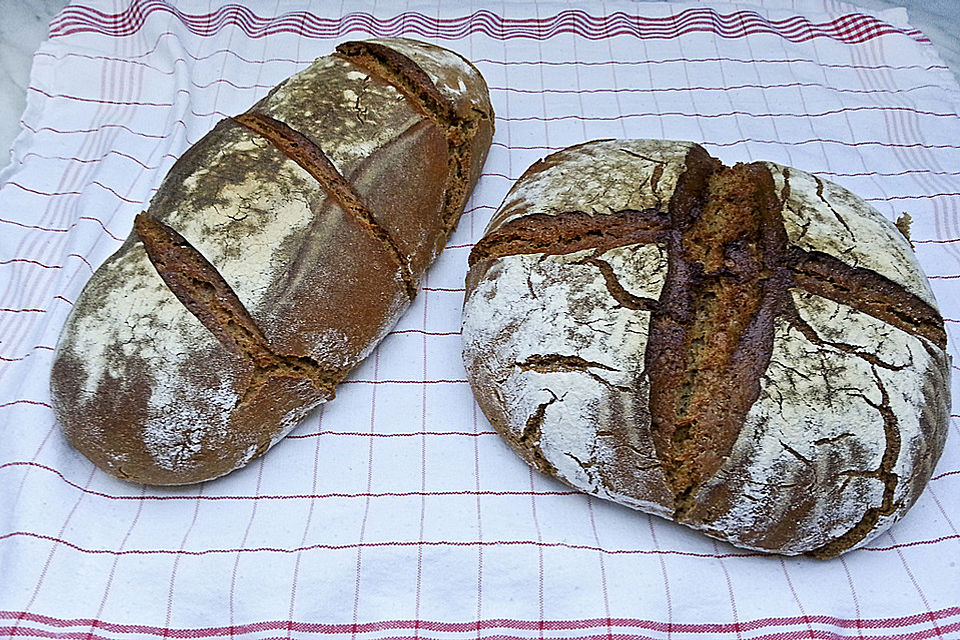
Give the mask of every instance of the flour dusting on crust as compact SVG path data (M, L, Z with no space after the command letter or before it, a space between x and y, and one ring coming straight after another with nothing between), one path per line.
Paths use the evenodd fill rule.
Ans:
M624 420L645 418L635 414L646 402L643 364L650 313L623 308L611 295L591 258L624 268L621 285L635 295L656 298L662 288L667 265L664 249L657 245L632 245L613 249L594 257L592 250L557 256L520 255L504 257L479 284L465 303L463 333L465 366L478 386L497 389L504 403L501 426L520 441L529 427L530 416L542 411L537 446L560 478L584 490L661 513L669 509L655 500L664 495L662 483L654 473L657 467L649 439L638 438L629 452L639 463L626 486L647 485L652 499L643 499L625 492L612 469L625 454L623 441L601 436ZM576 356L578 363L552 364L557 356Z
M949 359L939 341L935 300L908 244L890 223L854 194L810 174L765 162L725 168L693 144L662 141L599 141L563 150L533 165L508 194L471 257L463 324L463 360L479 404L493 426L530 465L583 491L677 521L744 548L791 555L805 552L827 557L864 544L903 515L924 488L943 447L949 403ZM649 242L604 250L630 219ZM717 262L705 261L715 242L724 251ZM814 259L827 265L818 273L802 271ZM909 308L902 317L892 310L902 303ZM703 460L708 472L688 471Z

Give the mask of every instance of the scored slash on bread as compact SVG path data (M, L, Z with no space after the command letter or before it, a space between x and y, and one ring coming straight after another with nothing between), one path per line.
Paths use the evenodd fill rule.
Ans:
M746 548L829 557L863 543L901 516L917 498L942 450L949 403L949 364L943 320L908 244L895 227L853 194L802 171L762 162L725 167L696 144L664 141L596 141L561 151L532 166L514 186L471 254L463 323L464 361L479 404L497 431L529 464L582 490L669 518Z
M238 123L270 141L286 155L303 168L320 183L326 192L337 200L343 210L353 215L372 235L382 242L397 264L408 295L412 301L416 294L417 288L409 262L396 245L389 233L383 229L363 204L361 198L327 158L319 147L307 138L284 123L276 120L265 114L254 112L249 112L232 118Z
M123 246L97 270L76 303L60 341L51 379L54 405L65 433L77 449L103 469L123 479L151 484L183 484L211 479L244 465L278 441L319 403L333 398L336 385L377 346L415 296L421 276L443 248L479 175L493 135L493 114L485 84L478 71L456 53L423 42L390 38L348 43L275 87L246 113L222 121L175 163Z

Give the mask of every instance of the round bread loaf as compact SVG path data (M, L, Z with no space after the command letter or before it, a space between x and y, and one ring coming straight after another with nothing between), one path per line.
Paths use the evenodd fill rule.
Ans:
M124 244L95 273L77 301L60 340L52 373L52 394L57 415L71 443L94 463L122 479L151 484L185 484L214 478L246 464L282 438L312 407L334 397L334 388L385 336L414 297L422 274L444 246L480 173L493 134L493 115L485 82L474 67L454 52L412 40L384 39L348 43L285 81L243 115L223 120L176 162Z
M479 405L496 430L530 465L583 491L684 524L741 547L768 552L831 557L865 542L901 517L920 495L942 451L948 417L950 364L943 321L907 239L877 211L845 189L802 171L763 161L726 167L695 143L651 140L608 140L568 148L533 165L512 188L471 254L463 321L463 359Z

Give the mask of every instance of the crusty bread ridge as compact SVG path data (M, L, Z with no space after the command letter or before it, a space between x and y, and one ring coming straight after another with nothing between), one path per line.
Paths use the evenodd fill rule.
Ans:
M463 323L464 362L479 405L498 432L531 465L584 491L671 519L744 548L828 558L865 543L903 515L921 493L943 449L949 405L949 365L944 327L931 290L906 240L894 225L849 191L806 172L763 161L726 167L694 143L650 140L608 140L571 147L537 162L517 181L471 254Z
M74 307L59 344L50 382L55 409L69 441L95 464L122 479L151 484L182 484L208 480L242 466L277 442L316 405L334 397L336 384L376 346L416 294L421 276L443 248L478 177L493 135L493 115L485 83L477 70L456 53L423 42L388 38L348 43L277 86L246 113L222 121L176 162L123 246L96 271Z

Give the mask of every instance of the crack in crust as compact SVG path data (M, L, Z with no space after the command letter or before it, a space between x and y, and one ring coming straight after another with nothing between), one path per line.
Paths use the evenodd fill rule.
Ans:
M252 400L271 377L286 377L309 381L322 399L333 399L335 385L347 372L325 368L309 357L280 354L273 350L247 310L228 284L212 265L176 231L143 211L135 218L134 230L142 242L148 257L163 280L178 299L227 349L248 361L252 369L237 406L243 406Z
M541 430L547 407L557 401L558 397L550 392L552 397L549 401L540 404L525 424L521 437L516 441L516 445L522 450L529 452L529 459L540 473L556 474L556 468L545 457L540 448Z
M861 358L872 365L893 371L901 371L910 365L894 365L886 362L875 355L845 343L826 340L818 334L814 328L802 318L794 303L790 302L784 305L783 314L790 325L802 333L808 341L814 344L831 347Z
M415 298L417 289L409 261L387 230L378 223L349 183L337 170L318 145L286 124L262 113L251 111L231 118L232 120L266 139L315 178L327 193L337 201L346 212L354 216L371 235L383 243L392 259L396 262L409 299Z
M571 370L583 370L587 368L595 368L610 371L618 371L612 367L596 362L586 360L578 356L572 355L553 354L551 355L537 355L531 356L522 362L516 364L522 370L535 370L543 372Z
M634 295L627 291L620 282L612 266L595 255L584 260L584 264L589 264L598 268L603 276L606 288L611 296L621 307L633 310L654 311L658 308L659 304L658 300Z
M864 402L876 409L882 416L886 443L879 467L872 471L862 473L861 475L880 479L884 488L880 505L866 509L860 521L845 533L807 553L815 558L826 559L836 556L859 543L875 526L881 517L893 514L901 506L893 500L900 477L892 471L901 450L901 438L896 416L891 408L889 394L876 369L873 365L871 369L877 386L881 394L881 401L878 405L865 396L861 396Z
M823 204L825 206L829 209L835 218L851 237L855 237L853 232L842 216L838 213L827 199L823 196L824 184L820 178L814 175L813 178L817 186L816 194Z
M536 371L542 373L555 373L559 371L578 371L586 374L604 386L622 393L633 393L633 387L616 384L604 378L590 369L601 369L605 371L620 371L602 363L585 360L579 356L567 356L559 354L551 354L549 355L539 355L531 356L522 362L515 363L523 371Z
M634 388L613 383L603 378L591 369L598 369L617 372L618 370L604 364L590 361L574 356L555 354L549 355L534 355L516 364L522 372L531 370L543 373L574 371L585 373L591 378L609 388L625 393L632 393Z

